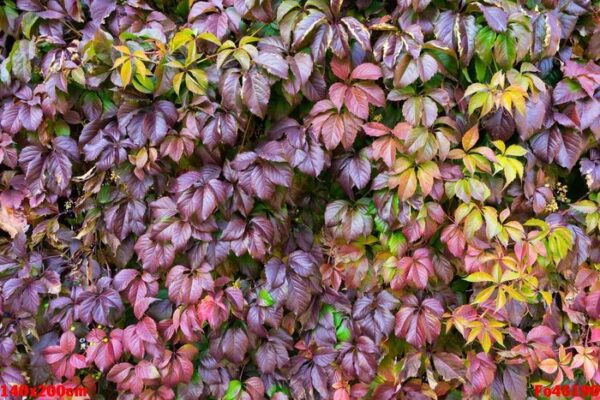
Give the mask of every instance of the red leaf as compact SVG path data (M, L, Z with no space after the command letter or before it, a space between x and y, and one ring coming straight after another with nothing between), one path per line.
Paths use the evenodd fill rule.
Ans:
M470 352L467 357L469 365L466 376L470 383L470 388L473 393L477 394L482 392L491 385L492 381L493 381L496 369L496 364L490 355L482 352L475 355L473 352Z
M456 224L451 224L444 228L441 235L441 239L443 243L445 243L450 253L456 257L460 257L464 254L466 243L466 238L460 226Z
M427 286L429 276L434 275L434 271L430 251L424 248L414 250L413 257L404 257L399 260L397 266L401 275L392 281L392 288L398 290L407 283L411 286L416 288L423 289Z
M352 72L350 79L373 80L381 79L382 75L381 68L377 65L370 63L363 63L356 67Z
M244 103L252 113L261 118L265 117L271 92L271 87L267 77L262 74L256 69L251 69L248 73L243 76L242 83L242 99Z
M427 343L433 343L440 333L441 327L441 317L444 310L438 299L430 298L420 301L413 295L408 295L401 299L403 305L396 315L395 332L397 336L405 338L410 344L418 348L423 346Z
M369 115L369 103L366 93L356 87L352 87L346 91L344 103L350 112L351 112L358 117L363 119L367 119Z
M87 364L83 355L75 353L75 348L77 343L77 339L73 333L68 331L61 336L59 345L46 347L42 352L45 358L55 375L60 378L65 377L69 379L75 375L77 369L85 368Z
M331 69L335 76L342 80L346 80L350 77L351 66L350 59L346 58L342 59L337 57L333 57L331 63Z
M121 356L123 349L122 343L123 337L123 331L120 329L115 329L110 332L109 338L104 331L100 329L94 329L85 337L88 343L86 351L86 360L89 362L93 361L100 370L104 372L116 362Z

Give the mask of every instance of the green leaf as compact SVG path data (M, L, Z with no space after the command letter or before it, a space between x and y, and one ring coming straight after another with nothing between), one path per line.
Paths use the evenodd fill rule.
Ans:
M264 288L260 290L259 295L259 299L262 300L263 305L268 307L272 306L275 302L273 298L269 292L265 289Z
M398 249L402 246L406 244L406 238L402 232L400 231L396 231L391 234L388 240L387 244L389 248L391 253L396 254L398 253Z
M347 326L341 325L336 329L336 338L338 342L346 342L350 340L351 339L351 335L350 331Z
M427 52L431 54L446 71L449 75L457 75L459 70L459 66L458 61L456 57L456 53L451 49L437 45L433 44L432 42L428 42L422 47L427 50Z
M475 57L475 70L477 81L482 82L488 81L487 80L488 72L488 65L483 62L479 57Z
M39 18L38 13L28 12L23 15L21 23L23 33L26 38L29 39L31 38L31 30Z
M136 90L142 93L150 94L153 93L154 89L154 84L153 80L149 77L144 76L137 73L132 81L133 86L137 89Z
M507 70L513 67L516 57L516 42L514 38L507 33L498 34L498 35L494 44L494 59L503 69Z
M109 202L110 202L110 187L107 185L103 185L105 186L102 186L98 194L98 200L101 204L105 204Z
M68 124L64 121L63 120L59 120L55 122L54 127L54 133L58 136L70 136L70 128Z
M223 400L235 400L242 388L242 383L238 380L234 380L230 381L229 385L226 391L223 396Z
M10 63L13 75L22 81L26 82L30 80L32 71L31 60L35 57L36 49L35 43L33 41L21 40L14 44L10 54Z
M334 326L338 327L342 323L343 319L341 314L334 309L332 305L331 308L331 313L333 318L334 324Z
M476 35L475 40L475 50L485 65L490 65L492 62L492 50L494 43L496 39L496 33L490 28L486 26L479 30Z

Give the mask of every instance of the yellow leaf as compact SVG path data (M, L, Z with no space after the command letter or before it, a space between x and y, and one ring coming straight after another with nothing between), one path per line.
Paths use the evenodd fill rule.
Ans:
M494 208L486 205L483 209L483 215L485 220L486 226L486 234L487 238L491 240L494 237L498 235L501 231L501 226L498 220L497 210Z
M485 272L476 272L469 275L465 278L463 279L469 282L494 282L494 281L493 277L489 274Z
M477 337L481 331L482 328L480 327L476 327L472 329L467 339L467 343L471 343Z
M178 69L185 69L185 67L183 64L176 60L173 60L166 63L166 66Z
M474 206L474 204L472 203L461 203L457 208L454 213L455 219L456 224L460 224L465 217L470 213Z
M495 286L491 286L482 290L482 291L478 293L473 302L475 304L483 303L484 302L488 300L494 292L496 288Z
M243 50L239 49L233 52L233 56L239 63L244 70L248 70L250 67L250 58L247 52Z
M121 65L126 61L130 59L130 56L125 55L127 56L122 56L116 59L113 66L114 69L118 68Z
M132 74L132 65L131 61L126 61L122 66L120 71L120 75L123 87L127 86L130 83Z
M506 303L506 296L504 291L503 290L499 290L498 295L496 301L496 311L498 311L504 307Z
M240 41L239 46L240 44L240 47L245 45L248 44L257 42L261 39L260 38L252 36L244 36Z
M413 167L414 163L412 160L406 157L399 157L394 161L393 168L393 173L395 174L399 174L409 168Z
M491 80L490 82L490 86L497 88L498 87L504 87L505 81L505 76L503 72L502 71L498 71L493 75Z
M476 110L480 108L486 104L492 101L492 95L488 92L478 92L473 95L469 100L468 113L473 114Z
M506 156L517 157L523 156L527 154L527 150L521 146L512 144L514 145L509 146L505 153Z
M518 273L514 271L506 270L508 271L504 271L501 278L501 282L506 282L517 279L520 277L519 273Z
M489 173L489 174L493 173L491 168L490 163L487 158L479 154L471 154L471 155L475 161L476 167L478 169L483 172Z
M484 332L481 338L480 342L484 351L487 353L488 353L491 348L492 342L491 344L491 339L488 333L486 332Z
M206 73L203 70L199 69L193 69L189 71L189 72L203 89L206 90L206 89L208 85L208 81Z
M511 164L507 162L503 167L504 175L506 179L506 184L505 182L504 188L506 188L510 183L514 181L517 175L517 173Z
M135 50L133 54L135 57L141 59L141 60L150 61L146 54L141 50Z
M511 298L520 302L527 302L526 298L520 293L512 287L510 286L504 286L504 288Z
M399 179L400 184L398 186L398 195L401 201L405 201L412 197L416 191L417 185L417 177L414 169L410 168L402 173Z
M460 149L456 148L458 149L453 149L448 152L447 155L448 158L454 160L458 160L463 158L467 155L466 154L462 149Z
M500 150L501 153L504 154L506 150L506 147L504 142L500 140L497 140L492 142L497 149Z
M185 80L186 86L189 90L195 94L201 95L205 93L205 91L193 78L191 74L187 73L185 76Z
M492 270L492 275L495 283L496 282L497 283L501 281L502 273L502 268L499 263L495 263Z
M482 117L488 114L493 108L494 104L493 99L491 95L488 95L488 96L484 104L483 105L481 112L481 117Z
M80 84L81 85L85 86L86 82L85 74L82 68L80 67L72 70L71 71L71 76L74 80L76 82Z
M465 133L462 138L462 145L464 150L467 151L474 147L474 146L477 142L479 139L478 125L476 124L469 129Z
M492 318L488 320L488 326L496 328L499 328L504 327L505 324L504 323L499 321Z
M236 47L234 42L230 40L228 40L225 42L219 47L218 52L220 52L226 49L235 49Z
M218 46L221 46L221 42L220 41L215 35L210 32L204 32L199 35L198 34L198 39L200 39L208 41Z
M130 55L131 53L130 49L126 46L118 45L120 46L114 46L114 48L120 52L125 54Z
M511 166L517 173L517 174L521 180L523 178L524 168L523 164L518 160L513 158L510 158L509 157L508 162Z
M495 329L490 329L490 333L495 340L497 342L501 345L503 346L503 336L501 332L499 330Z
M502 106L510 113L512 113L512 97L510 93L506 93L506 92L502 94L501 99Z
M552 303L552 295L550 292L546 291L541 291L542 298L543 298L545 302L548 307L551 307Z
M469 172L472 176L474 174L477 168L477 160L475 156L473 155L465 155L462 161L465 167Z
M174 90L177 95L179 95L181 84L183 80L184 72L179 72L181 73L176 74L173 79L173 84Z
M464 227L465 235L469 238L473 238L475 234L483 225L483 219L481 213L479 209L474 209L466 218Z
M219 70L225 62L229 56L234 51L231 49L226 49L224 50L219 52L217 56L216 65L216 66Z
M474 83L469 86L466 90L464 94L465 98L474 94L486 91L487 92L488 91L488 87L484 84L480 83Z
M524 116L526 111L526 109L525 100L521 97L517 99L515 99L513 98L514 105L516 109L519 114Z
M152 75L146 67L144 63L140 60L139 59L135 59L134 61L136 69L136 74L138 74L144 76L150 76Z
M171 51L177 50L180 47L186 44L193 39L193 32L188 28L183 29L183 30L176 33L170 43L170 47Z
M193 41L188 44L187 49L187 54L185 62L185 66L189 66L198 59L197 54L196 43Z

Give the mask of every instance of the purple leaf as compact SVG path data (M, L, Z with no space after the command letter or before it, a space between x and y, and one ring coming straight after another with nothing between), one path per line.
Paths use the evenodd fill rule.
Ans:
M500 8L492 6L487 6L479 5L480 10L482 11L485 19L490 28L496 32L504 32L507 30L508 22L508 14Z
M242 99L244 103L253 114L261 118L265 117L270 96L271 91L270 84L266 76L262 75L257 69L252 69L242 77Z
M577 81L572 79L563 79L558 83L554 89L553 94L554 103L557 105L575 101L582 98L586 96L585 92Z

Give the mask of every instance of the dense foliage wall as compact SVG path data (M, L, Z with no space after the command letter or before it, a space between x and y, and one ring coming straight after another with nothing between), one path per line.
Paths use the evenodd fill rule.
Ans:
M64 383L69 389L83 384L98 399L464 399L522 399L535 394L534 384L600 384L600 146L600 9L591 0L396 0L209 0L5 0L0 10L0 384Z

